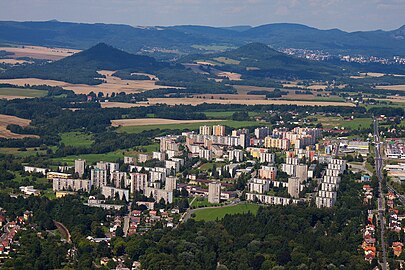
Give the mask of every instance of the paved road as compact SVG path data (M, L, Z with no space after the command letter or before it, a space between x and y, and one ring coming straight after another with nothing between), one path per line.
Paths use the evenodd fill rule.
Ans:
M131 203L127 203L129 204L126 206L128 210L128 214L127 215L123 217L123 229L124 237L126 237L128 233L130 224L131 210Z
M378 209L378 213L379 213L378 217L381 228L380 231L381 231L380 240L382 252L382 257L380 263L383 270L387 270L387 256L385 240L385 222L384 218L385 212L385 208L384 195L382 191L382 186L383 176L382 172L383 164L381 153L380 145L381 145L379 134L378 125L378 120L374 119L373 123L374 125L374 131L375 153L375 163L376 175L379 181L379 188Z

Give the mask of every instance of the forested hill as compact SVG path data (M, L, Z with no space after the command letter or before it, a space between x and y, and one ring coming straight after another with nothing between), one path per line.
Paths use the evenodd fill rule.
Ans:
M48 79L64 81L72 83L97 84L102 82L98 79L103 77L96 71L100 70L117 70L130 69L134 71L145 72L153 72L159 69L166 68L168 64L157 61L151 57L131 54L102 43L101 43L89 49L57 61L40 65L26 65L18 66L9 69L0 74L0 78L26 78L31 77L43 79Z
M179 60L183 62L207 61L214 64L218 69L240 73L246 76L261 77L269 77L283 79L293 78L308 79L324 79L330 77L341 76L343 71L340 67L323 62L310 61L308 60L287 55L277 51L262 43L251 43L236 49L221 53L207 54L203 54L189 55Z
M255 27L230 27L226 28L188 25L165 27L133 27L128 25L71 23L55 21L35 22L24 22L0 21L0 43L7 44L24 44L85 49L99 42L104 42L124 50L135 53L143 49L170 49L172 53L188 53L203 50L215 51L221 48L238 47L251 42L261 42L276 48L296 48L327 51L334 54L357 54L381 56L405 56L405 31L403 27L390 31L377 30L371 31L346 32L338 29L323 30L299 24L283 23L268 24Z

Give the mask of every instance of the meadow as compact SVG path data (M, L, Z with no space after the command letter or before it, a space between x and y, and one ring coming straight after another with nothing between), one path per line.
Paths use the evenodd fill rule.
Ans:
M77 132L65 132L67 133L62 133L60 134L61 138L61 144L62 142L65 146L82 147L88 147L92 145L94 141L92 135L87 133Z
M316 122L322 123L323 127L326 128L333 128L337 127L339 128L344 127L342 128L354 130L361 128L369 128L372 122L372 118L356 118L352 120L346 120L342 118L338 117L317 117L318 121Z
M0 99L3 98L9 99L16 98L28 98L43 97L47 95L47 91L43 90L30 89L26 89L16 88L11 87L9 88L0 88Z

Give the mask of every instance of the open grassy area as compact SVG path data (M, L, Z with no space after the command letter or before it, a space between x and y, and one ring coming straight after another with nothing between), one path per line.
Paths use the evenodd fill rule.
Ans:
M206 163L200 166L200 169L203 170L212 170L212 169L214 165L214 164L218 167L216 168L220 168L226 164L223 162L209 162L207 163Z
M346 120L340 117L317 117L318 121L318 122L322 123L323 127L326 128L332 128L336 127L340 128L343 127L346 129L351 129L353 130L361 128L369 128L372 123L372 119L370 118L356 118L352 120Z
M225 57L216 57L218 58L214 58L214 60L225 64L235 65L239 65L241 61Z
M193 207L197 208L202 207L206 207L213 206L213 204L209 203L207 198L205 197L197 197L190 206ZM190 200L191 201L192 201L191 197Z
M91 134L79 132L65 132L67 133L62 133L60 134L61 138L61 142L67 146L82 147L87 147L91 146L94 141L93 142L93 137Z
M188 123L186 124L173 124L157 125L135 126L127 126L118 128L118 132L136 133L140 133L147 130L159 129L164 130L164 129L173 130L177 129L180 130L196 130L205 123ZM228 126L232 128L239 128L253 126L259 126L259 123L255 121L236 121L228 120L230 121L225 121L211 122L207 125L223 125Z
M205 115L209 118L214 119L218 119L231 118L232 116L236 111L214 111L212 112L204 112ZM250 117L254 117L255 116L259 114L256 112L248 112L248 113Z
M84 159L88 163L95 163L99 161L114 162L119 159L121 159L125 156L137 156L141 151L145 154L144 149L148 153L159 150L159 144L154 144L137 147L137 149L117 150L117 151L101 154L91 154L75 155L52 159L53 162L61 162L62 164L66 163L69 165L74 165L74 161L77 159Z
M239 204L239 205L220 207L222 208L218 208L200 209L195 211L195 220L200 221L204 220L205 221L213 221L218 219L222 219L226 214L232 215L233 214L240 214L250 212L253 214L256 214L260 206L256 204Z
M75 155L52 159L52 161L56 162L60 162L63 164L65 163L69 165L74 165L74 161L77 159L82 159L86 160L87 163L94 163L99 161L114 162L119 159L124 157L125 151L121 150L122 151L116 151L103 154L91 154Z
M0 98L3 96L11 96L20 97L18 96L25 97L42 97L47 95L47 91L43 90L30 89L12 88L0 88Z
M33 176L31 175L26 176L22 176L19 172L14 172L15 177L14 178L13 180L19 183L20 183L26 178L30 180L31 181L33 180ZM36 177L35 179L35 183L40 184L47 184L48 182L47 178L45 177L40 178Z
M0 153L3 154L13 155L17 157L25 157L39 155L44 154L47 152L44 150L39 150L39 148L26 148L27 151L19 151L20 148L0 148Z

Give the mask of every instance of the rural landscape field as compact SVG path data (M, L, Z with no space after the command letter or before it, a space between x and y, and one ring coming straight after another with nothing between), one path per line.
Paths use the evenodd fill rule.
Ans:
M399 270L405 268L405 1L312 1L264 1L260 0L194 1L163 0L75 1L18 0L2 2L0 12L0 269L23 270L206 270Z

